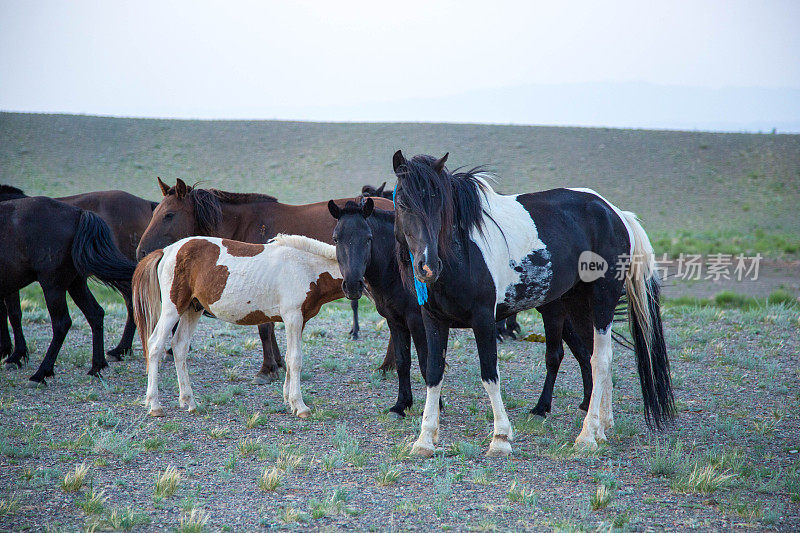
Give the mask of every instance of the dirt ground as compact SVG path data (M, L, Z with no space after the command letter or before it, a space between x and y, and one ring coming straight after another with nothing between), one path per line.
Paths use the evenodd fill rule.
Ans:
M440 452L427 461L408 457L408 445L417 435L425 390L416 367L413 371L414 409L401 421L386 414L396 392L396 376L375 373L387 340L387 329L370 305L362 303L362 340L347 340L350 315L345 301L329 305L306 327L302 392L314 415L303 421L284 412L280 382L262 386L250 384L260 359L255 328L235 327L204 318L192 342L189 372L202 409L195 416L179 410L173 364L162 363L161 386L167 417L150 419L141 403L146 381L140 349L122 363L112 363L101 381L88 378L90 329L78 315L47 388L26 388L27 378L39 363L50 336L46 312L29 301L25 325L33 353L30 367L0 373L0 404L3 410L0 437L0 531L28 530L244 531L282 528L390 531L421 530L491 531L496 530L798 530L800 526L800 419L795 408L800 398L800 366L798 362L800 311L778 306L749 311L669 307L664 316L679 415L673 427L659 435L645 428L633 353L617 347L614 364L614 408L616 424L608 443L595 453L575 453L571 447L583 416L577 409L582 395L577 363L567 354L557 383L553 411L545 421L528 417L544 379L543 344L509 340L500 347L502 388L516 434L510 459L485 458L492 426L490 405L480 382L475 344L469 331L452 331L445 383ZM106 344L120 335L124 317L121 304L108 304ZM156 478L172 465L180 475L174 494L156 493ZM83 463L89 469L81 486L71 493L63 479ZM522 314L524 331L543 333L537 313ZM272 491L260 487L258 480L265 471L279 481Z

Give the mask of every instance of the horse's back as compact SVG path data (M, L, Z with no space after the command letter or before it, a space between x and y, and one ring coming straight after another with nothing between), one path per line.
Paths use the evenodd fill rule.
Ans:
M628 228L618 209L599 194L591 189L556 188L548 190L517 195L516 199L528 212L536 224L541 238L547 243L563 240L565 234L569 234L573 245L583 246L584 250L593 250L608 240L610 235L621 234L628 235Z
M0 202L0 226L6 230L0 233L0 268L6 281L3 290L13 290L5 285L18 285L23 278L27 280L39 272L50 271L71 265L71 248L77 225L81 215L81 210L51 198L39 196Z
M300 309L308 294L320 278L321 262L313 259L313 254L293 247L279 244L253 244L212 237L188 237L165 248L164 279L171 282L170 298L181 314L194 299L221 320L246 325L279 321L283 310L290 308Z
M286 204L275 202L265 207L269 209L269 222L267 226L269 230L265 238L270 238L280 233L296 235L301 235L330 244L332 243L332 235L337 221L330 214L327 201L300 205ZM374 197L375 207L387 210L393 210L392 202L384 198ZM342 198L333 201L342 208L347 201L355 201L360 198Z

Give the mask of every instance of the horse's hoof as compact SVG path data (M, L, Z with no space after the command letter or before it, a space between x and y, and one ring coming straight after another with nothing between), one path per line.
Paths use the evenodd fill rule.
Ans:
M423 445L416 441L412 448L410 453L412 455L424 458L431 458L434 454L434 448Z
M311 413L310 409L306 408L305 410L301 410L297 412L297 416L302 419L308 418L311 414Z
M257 373L253 379L253 384L258 385L262 385L271 383L277 380L279 376L279 374L277 370L271 372L266 374L261 372Z
M506 457L510 455L512 451L511 446L507 439L493 438L486 455L489 457Z
M395 407L391 407L388 412L389 416L395 419L396 420L400 420L404 418L405 418L405 414L402 409Z
M582 434L577 437L574 446L575 450L580 450L593 451L597 449L598 445L594 437L585 436Z
M543 420L546 416L546 413L550 410L545 407L541 407L537 405L537 406L532 409L529 411L530 415L538 417L541 417Z
M114 362L119 362L123 360L123 356L115 353L108 352L106 355L107 355L107 360Z
M348 335L351 340L358 340L359 338L359 333L360 332L351 330Z
M192 414L196 414L197 412L197 406L195 405L190 405L187 410L188 413Z
M578 410L584 413L587 413L588 411L588 403L582 403L578 406Z
M147 413L151 416L156 417L164 417L165 413L163 409L161 408L158 408L154 409L150 409L149 413Z
M25 383L25 387L32 388L45 388L47 385L46 381L43 378L41 381L30 379Z

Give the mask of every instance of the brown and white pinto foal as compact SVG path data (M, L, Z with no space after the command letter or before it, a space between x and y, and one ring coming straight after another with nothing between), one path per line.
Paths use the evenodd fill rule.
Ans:
M304 419L311 413L303 401L300 386L300 376L302 363L301 338L305 323L316 315L323 304L342 297L342 280L336 257L335 247L310 238L296 235L279 235L266 244L253 244L211 237L190 237L149 254L139 264L133 276L133 298L136 324L139 329L148 367L148 384L145 402L153 416L163 416L163 409L158 396L158 367L171 337L180 395L179 404L192 412L196 406L187 370L186 357L191 337L204 309L225 322L251 326L269 322L284 322L287 340L286 362L287 369L283 392L285 401L293 413Z

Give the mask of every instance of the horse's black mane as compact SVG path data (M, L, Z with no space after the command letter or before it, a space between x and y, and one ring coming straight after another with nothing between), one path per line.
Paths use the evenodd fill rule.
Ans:
M222 203L238 205L245 204L267 202L278 202L277 198L273 196L259 193L238 193L223 191L216 189L204 189L195 187L188 187L187 197L191 199L194 209L194 214L202 234L212 235L219 225L222 215ZM176 187L171 187L166 195L177 194Z
M434 168L435 159L428 155L416 155L399 168L399 184L396 190L395 201L397 205L421 214L428 218L441 217L441 229L438 237L440 256L447 257L451 255L451 244L454 231L458 239L467 239L472 229L476 229L482 233L484 225L484 213L479 195L484 191L484 185L478 176L487 173L483 167L476 167L469 170L450 172L446 166L438 174Z
M344 206L340 210L342 216L362 213L362 206L366 198L359 201L347 200ZM375 218L387 222L394 223L394 210L385 210L375 207L370 217L371 218Z

